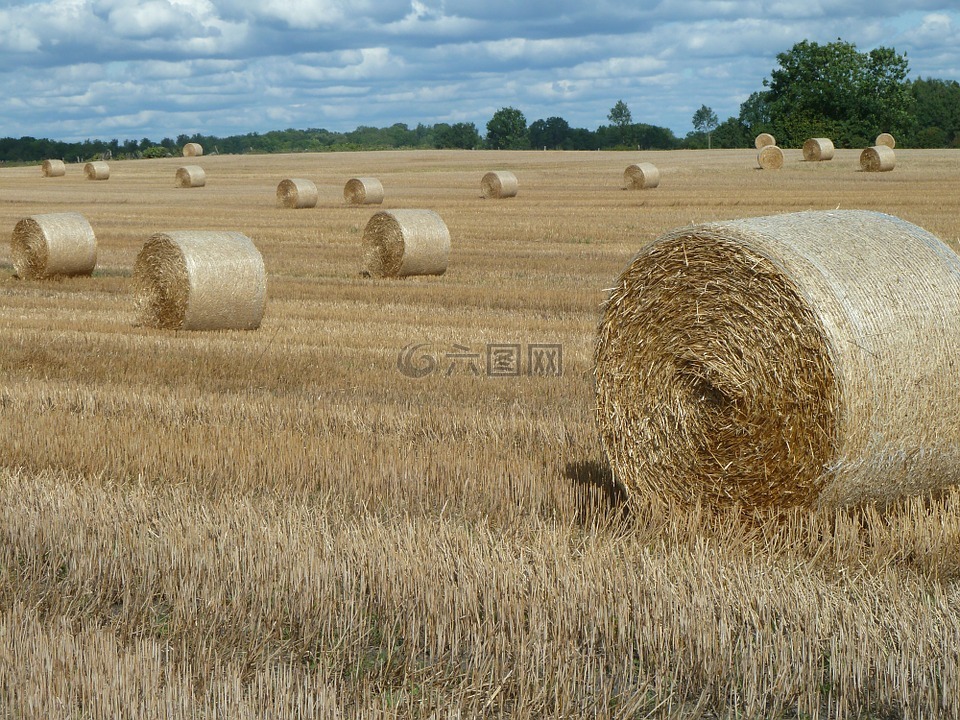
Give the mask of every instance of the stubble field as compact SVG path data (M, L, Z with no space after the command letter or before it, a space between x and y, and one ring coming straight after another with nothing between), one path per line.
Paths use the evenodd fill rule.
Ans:
M960 248L960 153L899 150L895 172L859 173L858 151L841 149L830 163L803 163L800 150L788 150L782 171L758 171L755 151L624 153L401 152L242 156L112 162L109 181L87 181L77 164L62 178L42 178L38 168L0 168L0 231L8 240L18 219L42 212L78 211L90 221L100 244L94 277L29 282L13 278L9 240L0 245L0 718L314 717L956 717L960 706L960 492L912 499L890 508L747 517L627 502L613 484L595 429L592 366L594 334L605 292L635 252L667 230L692 223L813 209L870 209L898 215ZM131 272L138 250L153 232L185 229L237 230L262 251L268 274L267 316L257 331L175 332L136 327ZM447 223L453 241L449 269L441 277L377 280L359 276L361 231L377 207L347 207L340 198L345 181L358 175L381 178L388 208L433 208ZM312 178L321 192L317 209L285 210L274 206L277 183L288 177ZM622 191L623 169L637 160L653 161L663 173L659 189ZM480 177L507 168L520 178L517 198L481 200ZM186 163L205 167L206 188L174 188L174 171ZM495 377L487 363L505 346L517 353L519 375ZM418 364L435 369L416 379L400 371L410 346Z

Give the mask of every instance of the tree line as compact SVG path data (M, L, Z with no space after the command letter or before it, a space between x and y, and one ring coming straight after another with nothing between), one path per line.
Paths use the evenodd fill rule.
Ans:
M859 53L854 44L839 40L824 45L804 40L776 57L777 65L762 86L742 104L738 115L720 122L712 109L703 104L692 116L693 131L680 139L668 128L634 121L627 102L619 99L607 115L609 123L593 130L573 127L558 115L529 122L521 110L513 107L499 108L487 122L484 135L470 122L409 126L400 122L384 128L361 126L347 133L320 129L291 129L222 137L197 133L159 140L86 140L74 143L28 137L0 139L0 162L35 162L48 158L83 161L96 158L157 157L177 155L186 142L199 142L207 151L231 154L391 149L559 149L564 150L750 148L759 132L771 132L782 147L799 147L809 137L829 137L839 147L860 148L869 145L880 132L891 132L901 147L960 147L960 82L933 78L909 80L907 56L885 47Z

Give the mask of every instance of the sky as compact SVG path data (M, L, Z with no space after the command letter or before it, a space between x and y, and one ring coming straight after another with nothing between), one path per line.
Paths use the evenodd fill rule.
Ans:
M843 38L863 52L882 45L907 54L911 77L960 80L960 3L954 0L663 0L231 0L18 0L0 3L0 137L29 136L61 140L169 138L197 133L224 136L273 130L319 128L344 132L357 127L472 122L483 135L487 122L500 107L520 108L528 122L559 115L572 126L593 129L609 123L608 112L619 99L628 105L634 121L667 127L682 137L692 130L691 117L702 104L714 109L720 120L739 115L739 106L776 68L776 55L805 39L823 44Z

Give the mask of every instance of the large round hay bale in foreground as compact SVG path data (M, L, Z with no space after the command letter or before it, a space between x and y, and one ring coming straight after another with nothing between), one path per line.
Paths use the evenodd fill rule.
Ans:
M875 145L880 146L885 146L894 149L896 146L896 142L894 137L892 134L884 132L879 134L875 140Z
M451 242L448 229L440 216L432 210L416 209L400 209L379 212L373 215L366 225L363 235L363 274L375 277L402 277L414 275L442 275L447 269Z
M136 300L137 324L160 328L183 330L254 329L261 325L266 299L266 274L261 254L248 237L239 232L221 231L173 231L153 234L141 249L135 262L133 276Z
M197 165L190 165L178 168L176 172L176 186L180 188L192 188L205 186L206 178L204 169Z
M182 153L184 157L195 157L203 155L203 147L199 143L191 142L185 144L182 149Z
M65 175L66 170L64 161L59 159L48 159L43 161L41 168L42 175L45 177L61 177Z
M481 194L483 198L491 198L495 199L515 197L517 195L519 186L518 180L513 172L502 170L487 172L481 179Z
M892 148L884 145L878 145L862 150L860 157L860 162L861 170L868 172L883 172L892 171L895 166L895 154Z
M895 217L868 211L818 211L704 224L671 231L638 253L620 276L604 307L595 350L599 433L617 480L642 498L741 506L843 506L920 493L960 481L960 393L954 392L960 343L960 258L930 233Z
M832 140L825 138L811 138L805 141L802 149L804 160L811 162L828 161L833 159L835 154L835 148Z
M759 133L755 139L755 148L759 150L767 146L776 145L775 137L769 133Z
M383 202L384 196L384 190L382 184L377 178L367 177L359 177L348 180L344 187L343 194L344 201L349 204L361 205L368 204L379 204Z
M310 180L301 178L289 178L281 181L278 185L276 195L278 207L293 209L313 208L317 205L319 198L319 193L315 183Z
M87 180L107 180L110 176L110 169L108 163L101 161L87 162L84 167L84 173Z
M656 188L660 182L660 171L654 164L646 162L629 165L625 170L623 176L624 183L627 189L649 189Z
M782 168L784 160L783 152L777 145L769 145L764 147L758 152L757 161L760 168L764 170L774 170Z
M33 279L57 276L91 275L95 269L97 258L97 240L92 228L84 216L75 212L34 215L20 220L14 228L11 241L11 253L15 275L24 279Z

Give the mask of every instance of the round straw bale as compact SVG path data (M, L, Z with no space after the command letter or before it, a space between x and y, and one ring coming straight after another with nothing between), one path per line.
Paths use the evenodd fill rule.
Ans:
M421 209L402 209L376 212L368 222L363 232L363 274L376 277L403 277L413 275L441 275L447 270L450 248L450 235L447 227L437 212Z
M755 148L759 150L767 146L776 145L776 141L773 135L768 133L759 133L755 139Z
M757 161L760 168L766 170L772 170L779 169L783 166L784 158L782 150L777 145L767 145L761 149L758 153Z
M651 163L644 162L630 165L625 169L623 176L624 182L627 189L647 189L656 188L660 182L660 172L658 168Z
M895 137L891 134L885 132L878 135L875 141L875 145L880 146L885 146L894 149L896 145Z
M34 215L20 220L14 228L11 243L11 252L15 274L20 278L31 279L55 276L91 275L96 265L97 255L97 241L93 230L84 216L75 212Z
M861 152L860 159L861 170L868 172L880 172L893 171L895 164L895 154L893 149L884 145L877 145L865 149Z
M84 174L88 180L105 180L109 179L110 173L110 169L108 163L101 161L87 162L84 167Z
M384 190L382 184L377 178L367 177L359 177L348 180L343 191L343 198L346 203L359 205L368 204L381 204L384 198Z
M516 197L518 190L518 180L513 172L500 170L488 172L481 178L481 193L483 198L503 198Z
M189 165L178 168L176 172L176 186L180 188L185 188L204 187L206 181L205 172L202 167L195 165Z
M203 147L199 143L191 142L185 144L182 149L182 153L184 157L195 157L203 155Z
M834 158L835 152L835 148L833 142L827 138L811 138L806 140L803 146L803 156L805 161L828 161Z
M301 178L283 179L278 185L276 193L278 207L295 209L306 208L312 208L317 205L319 197L318 189L313 181Z
M641 497L744 506L834 506L886 500L939 488L960 481L960 394L953 392L960 341L960 258L933 235L903 220L874 211L817 211L712 223L673 230L639 252L622 273L604 306L595 349L598 425L616 479Z
M261 254L248 237L239 232L221 231L174 231L153 234L141 249L135 262L133 274L138 324L153 327L184 330L252 329L259 327L264 313L266 294L266 274Z
M65 175L66 170L64 161L59 159L48 159L43 161L41 168L42 175L45 177L61 177Z

